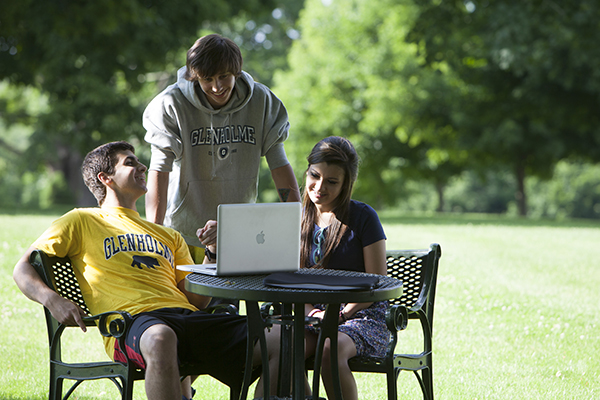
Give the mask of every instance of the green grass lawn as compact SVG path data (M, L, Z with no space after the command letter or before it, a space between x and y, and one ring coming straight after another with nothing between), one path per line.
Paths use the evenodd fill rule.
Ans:
M401 216L390 212L381 214L388 239L388 249L406 249L423 248L436 241L442 245L434 326L434 390L437 399L600 399L600 342L598 309L600 304L600 223L585 221L534 221L484 216ZM47 355L48 349L42 307L26 299L18 290L12 279L12 269L17 259L56 216L34 215L26 216L0 215L0 286L2 325L0 336L0 354L3 364L0 374L0 399L47 399L48 381ZM73 349L68 354L68 359L105 358L99 334L92 332L85 334L72 330ZM382 399L386 398L384 378L373 374L357 374L360 396L365 399ZM116 399L118 391L109 383L92 382L79 389L73 399ZM194 385L198 390L197 399L228 399L226 387L208 377L202 377ZM408 372L402 372L398 380L399 396L406 399L420 399L420 392L416 379ZM414 351L419 340L417 324L413 323L402 333L398 351ZM135 384L135 399L144 399L143 382Z

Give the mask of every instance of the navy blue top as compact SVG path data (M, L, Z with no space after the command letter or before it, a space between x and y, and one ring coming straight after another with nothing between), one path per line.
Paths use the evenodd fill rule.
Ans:
M382 225L375 210L367 204L353 200L351 200L349 211L349 230L343 237L341 242L333 252L326 267L331 269L346 270L365 272L363 252L363 248L378 241L386 238ZM315 224L315 230L313 234L313 241L309 263L311 266L316 264L314 257L316 251L317 251L320 233L327 235L328 229L319 227Z

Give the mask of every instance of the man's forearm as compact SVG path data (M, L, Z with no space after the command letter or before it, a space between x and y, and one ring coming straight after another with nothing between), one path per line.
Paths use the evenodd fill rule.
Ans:
M162 225L166 214L167 204L167 197L169 181L169 172L160 172L151 170L148 173L147 191L145 203L146 207L146 219L151 222L157 223Z
M28 298L45 306L48 302L48 298L52 295L53 290L47 287L33 267L29 262L29 257L33 250L36 250L31 246L21 258L16 265L13 272L13 279L23 294Z
M277 190L279 197L282 202L300 202L300 194L297 182L292 168L290 164L271 170L271 174Z
M187 298L190 303L196 307L201 310L205 308L209 305L211 298L206 296L201 295L189 292L185 288L184 279L178 283L178 287L184 294Z
M13 272L13 278L23 294L30 299L41 304L51 312L55 319L62 323L69 325L79 325L82 330L86 331L85 325L82 319L84 313L82 309L69 300L62 297L52 289L48 287L38 274L34 268L29 262L29 256L35 248L31 247L21 258L16 265Z

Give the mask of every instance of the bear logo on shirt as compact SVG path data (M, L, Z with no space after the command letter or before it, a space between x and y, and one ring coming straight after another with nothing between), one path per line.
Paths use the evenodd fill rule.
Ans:
M156 267L160 265L159 264L157 259L149 256L144 256L134 255L133 257L133 261L131 265L132 267L136 267L140 269L143 269L143 265L150 269L156 269Z

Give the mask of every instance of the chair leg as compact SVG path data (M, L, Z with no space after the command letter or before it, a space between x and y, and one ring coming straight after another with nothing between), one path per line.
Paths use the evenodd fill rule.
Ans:
M71 395L84 380L76 380L64 396L62 396L64 379L59 377L50 380L49 395L49 400L61 400L70 398ZM133 379L128 380L124 377L120 377L116 378L108 378L115 384L121 395L121 400L132 400L133 396Z
M79 385L85 381L81 380L76 380L71 386L63 398L64 400L69 399L72 393L76 390Z
M234 387L230 387L230 400L239 400L241 392L240 390Z
M49 396L49 400L60 400L62 399L62 395L63 379L61 378L54 378L51 373L50 381Z
M397 379L400 371L393 368L388 368L386 374L387 386L388 396L388 400L397 400L398 395L397 394Z
M417 371L413 371L418 381L422 391L424 400L433 400L433 389L432 376L432 372L430 368L424 368L423 370Z
M132 378L128 379L124 377L120 377L121 381L121 390L122 400L132 400L133 398L133 389L134 379ZM117 387L119 386L118 384Z
M432 369L430 368L425 368L422 372L424 390L427 392L426 399L428 400L432 400L434 399L433 390L433 382Z

